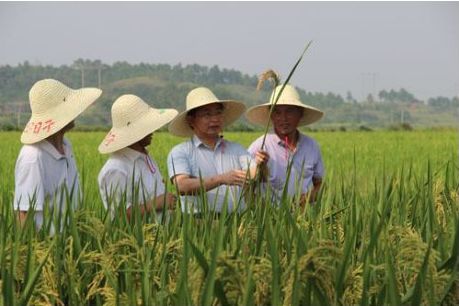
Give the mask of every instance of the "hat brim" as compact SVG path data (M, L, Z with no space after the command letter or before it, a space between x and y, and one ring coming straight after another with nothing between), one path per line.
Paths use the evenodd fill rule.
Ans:
M188 112L194 109L207 105L215 103L220 103L224 104L223 116L224 118L223 128L224 128L230 125L238 119L239 119L246 109L246 106L242 103L237 101L231 100L220 100L214 102L208 103L191 108L179 114L169 125L169 131L174 135L182 137L189 137L194 134L193 130L189 125L186 119Z
M278 105L288 105L300 107L304 110L303 115L297 126L305 126L313 123L319 120L323 117L324 113L318 109L295 100L296 101L284 102L275 104ZM272 105L272 103L265 103L263 104L254 106L248 109L245 115L249 122L257 125L266 126L270 119L270 108Z
M102 93L102 90L95 88L82 88L77 90L71 90L70 94L65 97L65 102L46 112L45 113L33 114L26 125L21 137L21 142L24 144L31 144L36 143L53 135L62 129L72 121L76 119L79 115L98 99Z
M171 121L178 113L178 111L174 109L156 109L150 108L143 116L131 124L131 125L120 128L112 128L99 146L98 149L100 153L105 154L111 153L122 149L139 141L149 134L150 134L159 129Z

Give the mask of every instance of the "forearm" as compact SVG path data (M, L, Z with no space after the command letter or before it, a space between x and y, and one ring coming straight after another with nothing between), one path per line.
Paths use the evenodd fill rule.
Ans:
M206 192L219 186L223 183L221 175L215 175L215 176L204 178L190 178L182 179L175 183L181 195L190 195L199 194L203 190Z
M321 185L321 181L317 181L313 183L313 187L311 191L310 200L310 202L315 202L317 197L318 192L319 193Z
M152 209L152 207L151 203L146 203L148 204L142 204L138 205L139 212L141 216L143 216L147 213L150 213ZM134 209L132 204L126 211L126 216L127 214L128 219L131 219L132 214Z
M24 226L25 223L27 218L27 212L25 211L18 211L17 214L17 219L21 227Z
M307 192L302 194L300 200L300 206L304 206L307 203L314 203L316 200L318 192L319 193L321 185L321 181L317 180L315 180L311 189Z

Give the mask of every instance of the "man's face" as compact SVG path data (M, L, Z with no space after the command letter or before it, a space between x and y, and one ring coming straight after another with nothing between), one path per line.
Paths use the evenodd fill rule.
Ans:
M296 131L298 126L299 122L303 116L303 109L300 107L288 105L277 105L274 109L271 115L271 118L276 134L283 136L290 135Z
M152 138L152 133L149 134L139 141L139 144L143 147L145 148L146 147L151 144Z
M223 128L224 119L223 114L223 105L217 103L213 103L208 105L201 107L197 109L191 114L187 116L188 122L193 129L193 131L197 136L202 138L218 136L222 132Z

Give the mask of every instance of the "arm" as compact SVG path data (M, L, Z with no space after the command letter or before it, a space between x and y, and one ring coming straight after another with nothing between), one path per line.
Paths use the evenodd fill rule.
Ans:
M322 185L322 178L318 177L313 177L312 181L313 183L313 187L310 192L309 203L312 203L316 201L318 193L319 193L321 185Z
M218 175L210 177L206 177L201 179L185 174L180 174L175 176L171 179L173 184L176 185L181 195L194 195L199 194L203 188L205 192L215 188L221 185L237 185L241 186L245 184L247 180L246 175L246 171L242 170L231 170L231 171Z
M150 212L154 209L158 212L160 212L166 210L171 210L175 208L176 198L175 194L169 193L165 193L151 200L150 200L143 204L140 204L139 207L140 214L143 216L147 213L152 213ZM128 219L131 219L132 211L132 204L126 211L126 212Z
M25 211L18 211L16 217L17 215L17 221L18 221L20 226L23 227L26 221L27 217L27 212Z
M132 188L127 184L130 179L126 174L118 169L112 169L104 174L100 179L101 188L101 192L108 192L105 196L105 201L110 203L106 203L106 205L112 204L113 209L113 204L117 206L120 205L122 200L126 199L127 204L126 213L128 218L130 219L133 211L132 204ZM169 209L173 209L176 201L176 196L170 193L165 193L138 205L140 212L142 216L147 213L149 213L154 209L161 212L164 208Z
M319 146L317 144L317 161L314 167L314 171L312 179L313 187L311 191L310 192L311 194L310 199L310 203L312 203L316 201L318 193L319 193L322 183L322 179L324 176L324 167L323 163Z
M320 150L317 145L317 161L314 166L312 180L312 185L313 183L312 189L308 192L304 194L301 195L301 197L300 202L303 207L309 198L309 203L313 203L317 200L317 196L320 190L322 183L322 179L324 175L324 168L322 158L320 152Z
M207 177L200 177L195 173L192 172L192 168L190 164L190 155L187 149L182 146L177 147L173 148L168 157L168 170L171 181L177 188L181 195L194 195L198 194L203 190L206 192L221 185L243 185L246 181L246 170L232 170L225 173Z
M45 194L40 165L36 157L35 152L29 152L27 156L20 155L16 164L15 171L15 187L13 208L16 212L16 218L20 225L23 227L27 219L29 209L33 209L35 211L42 211L45 200Z

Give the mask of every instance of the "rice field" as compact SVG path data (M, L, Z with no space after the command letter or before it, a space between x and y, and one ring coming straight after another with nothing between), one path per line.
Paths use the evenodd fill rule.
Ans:
M322 191L316 204L303 210L284 199L279 208L271 207L265 194L257 193L251 198L249 210L240 215L223 215L218 221L210 217L195 219L176 210L167 224L153 222L155 216L147 216L143 221L139 215L129 223L124 213L111 220L104 209L98 192L97 175L107 157L97 153L97 148L105 133L68 132L76 156L84 197L77 211L66 210L67 225L52 237L28 224L22 229L14 222L12 203L14 191L14 164L20 148L20 132L0 133L1 152L0 173L0 305L323 305L459 305L459 241L458 138L457 131L445 131L379 132L318 132L310 134L321 146L326 172ZM166 176L166 158L170 148L183 140L166 133L154 134L150 152L158 163L162 174ZM248 146L260 133L227 133L224 137Z

